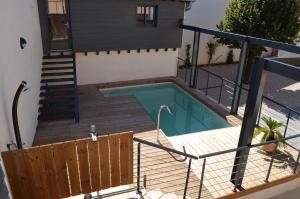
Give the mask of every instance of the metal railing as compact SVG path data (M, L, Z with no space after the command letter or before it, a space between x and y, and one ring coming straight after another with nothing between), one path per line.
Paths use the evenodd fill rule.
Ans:
M299 167L300 151L287 147L283 151L278 149L278 143L284 143L290 140L295 139L300 137L300 135L296 135L285 138L251 145L237 148L230 149L202 155L199 156L198 164L197 166L201 167L201 171L198 175L200 176L200 181L199 198L214 198L226 195L239 190L239 191L260 185L295 174L299 171ZM239 166L234 164L235 157L236 158L242 159L247 156L248 158L248 163L238 163L240 164L244 164L244 171L245 175L243 177L239 176L240 171L232 172L232 166ZM276 145L273 151L269 153L264 152L260 147L262 147L270 144L274 144ZM237 151L241 152L249 149L249 154L236 157L234 156ZM240 178L243 178L243 184L238 183ZM230 179L233 174L236 174L233 180Z
M230 112L231 108L234 89L235 85L236 86L241 89L241 99L244 98L244 100L239 100L239 105L245 104L249 89L242 85L237 85L235 82L221 76L202 67L199 66L196 68L197 72L197 76L195 89L199 90L203 94L209 97L217 103L224 107ZM300 131L290 125L291 121L291 118L300 125L300 112L266 96L263 96L262 99L257 121L257 126L261 125L261 118L264 116L271 116L276 120L285 124L283 131L285 136L289 129L293 134L300 133ZM185 60L178 57L178 70L177 77L181 79L188 85L191 66L185 67ZM240 108L238 113L242 118L244 113L244 109ZM271 103L277 106L276 110L272 110L272 106ZM268 105L269 109L264 107Z
M285 143L289 140L298 139L300 135L294 135L280 139L261 143L256 142L251 145L237 148L233 148L197 156L189 154L152 142L137 138L133 138L137 144L135 164L136 170L136 189L138 194L145 196L146 191L148 193L154 190L165 191L164 194L174 193L180 195L184 198L190 197L195 198L215 198L260 185L295 174L300 170L299 165L300 151L287 146L282 149L278 147L280 143ZM245 165L244 170L243 183L238 183L241 176L239 176L240 170L232 173L232 166L239 166L234 164L236 158L242 159L248 156L248 163L238 163ZM171 158L170 155L162 152L167 152L175 154L188 159L184 162L178 162ZM277 146L270 152L265 152L261 147L265 146L274 144ZM235 152L242 152L247 150L251 151L246 155L242 155L235 157ZM151 148L155 148L161 154L153 153ZM234 180L230 180L233 174L236 174ZM187 165L179 169L179 165ZM142 144L146 147L142 149ZM174 184L178 185L175 188ZM194 178L189 177L192 175Z
M198 178L190 179L191 171L192 160L196 161L199 157L192 155L164 146L161 144L148 141L141 139L135 137L133 140L137 143L136 158L136 185L138 194L143 195L143 191L142 190L147 188L147 192L160 189L162 195L173 193L181 196L182 194L183 199L187 198L187 195L193 194L188 192L188 188L191 189L190 183L199 185L199 181ZM153 154L153 150L151 149L156 149L155 153L159 153L159 157L157 154ZM186 169L185 161L189 162ZM141 178L143 178L143 185L141 185ZM141 149L143 144L146 148ZM160 152L167 152L167 154L163 154ZM198 186L194 187L198 190Z

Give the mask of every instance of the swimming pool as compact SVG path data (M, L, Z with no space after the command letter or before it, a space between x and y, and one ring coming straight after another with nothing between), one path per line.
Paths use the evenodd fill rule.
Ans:
M157 123L157 114L160 106L164 104L169 106L173 114L172 115L164 110L161 112L160 127L167 136L172 136L215 129L228 127L231 126L228 122L182 89L173 83L161 83L157 84L150 84L127 87L121 87L109 89L102 89L101 91L105 97L130 95L134 95L151 117L154 122Z

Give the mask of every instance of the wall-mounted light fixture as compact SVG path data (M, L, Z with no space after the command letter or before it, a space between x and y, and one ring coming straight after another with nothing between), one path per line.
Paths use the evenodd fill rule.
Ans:
M20 45L21 49L24 49L26 47L27 41L22 37L20 37Z

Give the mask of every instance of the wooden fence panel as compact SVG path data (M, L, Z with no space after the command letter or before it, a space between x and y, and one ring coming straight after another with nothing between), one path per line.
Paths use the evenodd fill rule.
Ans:
M64 143L59 143L61 144L56 144L53 148L54 155L53 153L56 170L56 177L58 185L60 199L61 198L70 196L70 191L68 182L68 178L67 167L65 162L64 149Z
M113 135L109 137L110 158L111 174L111 186L114 187L119 186L121 185L120 180L120 175L119 154L119 136L117 135Z
M134 139L131 137L133 136L121 135L120 136L120 161L121 181L121 185L131 184L132 183L132 179L130 177L132 174L132 165L131 163L133 154L131 152L132 150L130 140Z
M46 146L39 147L40 149L40 157L42 157L43 165L44 163L45 172L45 176L47 183L47 185L46 185L49 192L49 195L51 199L59 199L59 192L57 180L56 175L56 170L55 163L54 159L53 146L46 145Z
M82 193L90 193L91 191L90 175L89 170L88 153L87 148L87 144L86 140L81 140L76 142L78 155L79 170L80 172L81 185Z
M106 136L99 136L96 142L91 141L91 139L85 139L65 142L31 148L27 149L8 152L1 152L13 197L17 199L26 197L35 199L36 198L55 199L73 196L83 193L87 193L121 185L133 184L133 134L130 132Z
M98 139L99 146L100 162L101 186L101 188L104 189L111 187L110 184L110 168L109 157L109 153L108 136L105 136Z
M42 158L40 155L40 148L32 148L27 150L28 160L31 166L33 176L31 177L34 179L34 183L35 187L34 192L35 193L37 198L41 198L50 199L49 193L48 190L46 177L45 172L45 170ZM38 171L40 172L35 172Z
M22 198L22 191L19 189L22 187L21 180L18 178L21 176L17 175L16 176L17 166L15 161L15 157L16 151L12 151L14 152L3 152L2 155L3 160L6 172L13 198Z
M100 161L98 145L99 141L98 142L94 142L90 140L87 141L87 142L89 154L90 169L91 183L91 191L93 192L101 189L101 183L100 166Z
M69 142L64 144L64 148L65 158L68 170L70 183L71 193L72 196L78 195L81 193L80 184L79 174L78 170L77 157L77 151L75 142Z

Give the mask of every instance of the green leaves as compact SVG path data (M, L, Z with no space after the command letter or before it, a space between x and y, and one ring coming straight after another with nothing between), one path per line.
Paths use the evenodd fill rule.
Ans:
M217 28L222 31L236 33L246 35L277 41L288 43L293 43L294 40L300 29L299 16L300 18L300 0L230 0L229 4L225 11L225 15L224 20L217 25ZM245 71L243 75L243 83L248 83L254 58L261 55L264 50L264 47L251 45L250 48ZM226 39L219 39L218 41L223 44L228 45L234 48L239 48L241 47L239 42Z
M279 130L279 128L284 126L283 123L279 122L278 122L270 117L263 117L262 119L264 122L266 124L262 127L256 128L253 135L253 138L255 138L261 134L263 134L260 141L261 143L273 140L280 139L284 138L284 137ZM286 145L286 143L284 142L280 142L279 145L279 147L285 147Z

